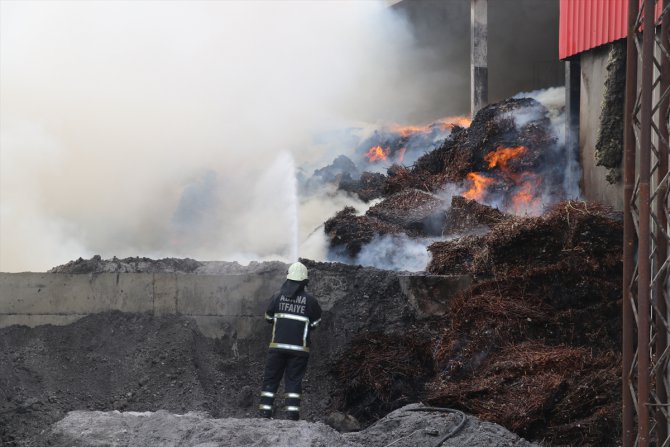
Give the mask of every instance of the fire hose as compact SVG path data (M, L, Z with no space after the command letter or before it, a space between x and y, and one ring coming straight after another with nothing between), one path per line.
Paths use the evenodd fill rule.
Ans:
M458 414L461 418L460 422L450 431L443 435L433 447L439 447L448 439L458 433L465 424L467 419L464 413L455 409L444 407L421 407L408 409L405 411L425 412L440 412ZM409 435L398 439L384 446L385 447L389 447L398 442L411 436L420 430L416 430Z

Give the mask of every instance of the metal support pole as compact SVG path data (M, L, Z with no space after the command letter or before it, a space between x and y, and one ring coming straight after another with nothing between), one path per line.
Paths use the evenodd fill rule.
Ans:
M664 235L667 228L667 215L665 211L665 200L667 189L663 180L668 171L668 124L666 112L669 104L668 97L661 101L657 116L659 129L657 182L658 188L655 200L657 225L656 230L655 270L658 271L664 264L667 258L668 250L668 242ZM667 360L661 359L667 346L667 334L665 322L667 315L666 286L665 275L661 275L654 285L654 294L656 302L656 331L655 362L661 362L657 365L655 378L656 394L659 403L666 403L668 398L665 382ZM659 445L664 443L668 436L668 421L665 414L666 408L661 406L655 411L656 431L656 438ZM660 91L662 96L670 84L670 61L661 54ZM665 14L662 19L661 32L661 44L668 50L669 15ZM663 0L663 7L667 6L669 0Z
M622 388L622 419L623 447L633 447L635 438L633 422L634 418L634 406L630 387L632 378L630 374L633 361L633 336L634 332L633 301L630 288L633 276L634 266L635 229L631 212L631 204L635 179L635 139L633 129L633 112L635 103L637 87L637 53L635 43L635 25L638 8L637 0L629 0L628 11L628 24L626 74L626 86L624 128L624 198L623 202L624 210L623 281L623 305Z
M488 78L487 55L487 37L488 33L487 20L487 12L488 0L471 0L471 114L473 118L478 111L488 103Z
M565 144L568 162L579 159L579 137L580 103L580 83L581 67L579 55L565 61L565 111L566 115L565 134Z
M650 440L649 402L650 390L650 354L649 350L650 336L650 293L651 273L650 250L650 181L651 159L651 139L653 59L653 49L655 33L654 14L655 0L645 0L644 7L642 56L642 65L640 123L639 186L639 211L638 278L638 412L639 434L639 447L648 447Z

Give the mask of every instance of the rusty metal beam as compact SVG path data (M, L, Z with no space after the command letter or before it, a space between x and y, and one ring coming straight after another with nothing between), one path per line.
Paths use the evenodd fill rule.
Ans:
M668 254L668 242L664 234L667 228L666 199L667 187L664 181L668 170L668 129L667 110L670 103L667 95L661 101L657 117L659 133L658 150L657 190L655 207L657 224L655 257L654 264L657 272L664 264ZM663 279L658 279L654 285L654 294L656 301L656 338L655 355L656 361L662 364L657 365L655 381L656 389L656 398L661 405L657 409L655 416L656 426L656 438L659 445L664 443L668 436L668 422L663 404L667 403L668 397L665 382L667 371L663 355L667 347L667 332L666 323L667 313L666 290L667 282ZM662 96L670 84L670 60L660 51L661 66L660 73L660 92ZM668 32L670 28L670 22L668 13L662 16L660 41L662 46L668 49ZM668 6L670 0L663 0L663 9ZM666 274L660 277L665 278Z
M635 265L634 255L635 239L635 230L631 210L631 204L635 179L635 138L633 128L633 114L637 89L637 54L635 42L635 26L638 9L637 0L629 0L628 15L627 55L626 64L626 86L624 128L624 202L623 287L622 310L623 314L622 379L622 425L623 447L633 447L635 439L634 422L634 407L631 389L631 379L630 374L633 362L633 337L634 333L633 302L630 289Z
M655 25L654 16L655 0L644 0L642 56L640 128L639 177L639 229L638 252L638 282L637 287L638 297L638 375L637 379L638 415L638 439L640 447L648 447L650 443L650 423L649 412L650 378L649 370L650 366L650 284L651 280L650 239L651 210L650 201L651 142L653 77L653 58Z

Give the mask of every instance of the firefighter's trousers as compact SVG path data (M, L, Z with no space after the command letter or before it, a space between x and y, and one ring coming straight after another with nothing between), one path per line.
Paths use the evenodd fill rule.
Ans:
M272 417L275 398L282 376L284 377L285 405L288 419L299 420L302 385L302 381L305 374L308 361L308 357L271 349L268 353L264 375L259 409L261 417Z

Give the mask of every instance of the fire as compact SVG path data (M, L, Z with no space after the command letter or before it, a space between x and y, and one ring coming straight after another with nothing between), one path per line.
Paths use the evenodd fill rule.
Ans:
M487 154L484 159L487 163L488 170L485 174L477 172L468 173L467 178L472 184L469 190L461 195L467 199L481 201L487 200L487 195L490 190L495 191L493 201L502 204L506 210L517 215L541 215L543 208L543 204L538 192L543 178L532 172L513 172L514 168L509 166L509 162L527 152L527 147L523 146L511 147L501 147Z
M532 189L532 185L529 183L524 183L521 188L513 195L512 200L512 204L515 210L520 209L530 204L533 199Z
M417 133L429 133L436 127L443 131L449 129L451 129L456 126L465 127L469 127L471 123L471 119L464 116L457 116L453 117L447 117L440 119L433 123L425 125L414 125L402 126L398 124L392 125L389 130L394 133L398 133L403 137L407 137Z
M478 173L470 172L472 173L467 174L467 179L471 181L472 185L469 190L463 193L462 196L466 198L471 200L475 200L479 201L483 199L486 194L486 191L489 185L491 185L494 181L494 179L482 175Z
M389 129L391 132L401 134L399 135L403 137L407 137L413 134L418 133L425 133L429 132L431 127L430 125L422 126L414 126L410 125L406 126L402 126L398 124L394 124Z
M374 162L387 159L388 149L384 149L380 146L375 146L370 148L366 154L366 156L370 162Z
M442 125L443 129L452 128L456 126L463 127L469 127L472 121L471 118L463 116L456 116L454 117L448 117L438 120L438 123Z
M523 179L519 187L512 197L511 200L511 205L513 212L517 215L540 215L542 211L543 205L541 199L535 196L536 191L542 180L537 175L530 173L523 173L520 177Z
M498 147L495 151L491 152L485 156L485 161L488 162L488 167L491 168L498 166L501 170L506 171L509 160L513 159L526 152L527 148L523 146L519 146L517 147Z

